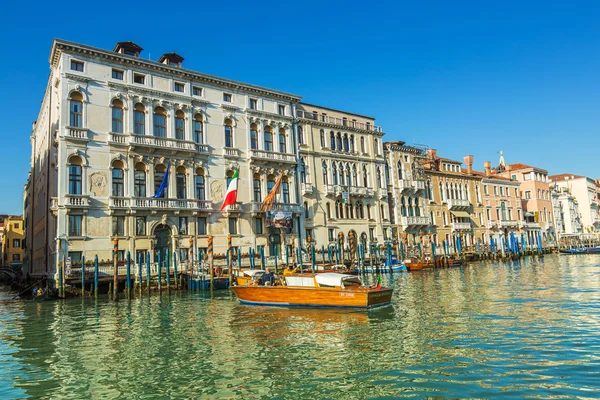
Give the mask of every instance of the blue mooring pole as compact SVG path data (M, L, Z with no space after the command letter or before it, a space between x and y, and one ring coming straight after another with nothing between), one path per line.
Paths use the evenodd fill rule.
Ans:
M140 252L138 256L138 282L141 289L142 281L142 253Z
M166 253L165 257L165 261L166 277L167 289L170 289L170 252L168 249L164 252Z
M126 285L128 294L129 294L131 287L131 258L129 250L127 253L126 268Z
M157 271L158 285L158 289L161 290L161 278L162 273L161 258L161 252L162 251L158 250L157 258L158 262Z
M150 261L150 252L147 252L146 255L146 275L147 273L146 279L148 290L150 290L150 278L151 274Z
M82 298L85 294L85 256L82 257L81 270L81 288Z
M99 269L98 261L98 257L96 254L94 262L94 294L97 299L98 293L98 267Z
M173 254L173 261L174 273L174 277L176 288L177 286L177 256L175 251Z

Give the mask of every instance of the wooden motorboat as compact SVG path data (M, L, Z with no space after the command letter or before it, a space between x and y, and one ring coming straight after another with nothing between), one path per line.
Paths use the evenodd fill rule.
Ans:
M431 261L426 260L410 259L405 259L404 263L409 271L417 271L428 268L434 268L434 263Z
M337 273L320 273L318 274L300 274L288 276L284 276L282 280L284 285L276 286L242 285L231 287L241 303L254 305L318 307L370 308L390 304L393 291L391 288L371 287L364 286L361 280L356 276Z
M248 285L257 284L265 273L265 271L258 269L252 269L248 270L234 270L235 280L236 285Z

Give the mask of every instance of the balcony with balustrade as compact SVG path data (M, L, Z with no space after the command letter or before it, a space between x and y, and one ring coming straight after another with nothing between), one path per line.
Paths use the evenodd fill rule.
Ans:
M210 153L208 144L202 144L191 141L157 137L148 135L123 134L119 133L109 132L108 137L109 144L113 146L128 146L133 149L138 148L144 148L153 150L158 149L170 150L175 153L180 152L192 154L202 154L207 155Z
M299 214L304 212L303 207L297 204L291 203L273 203L269 211L278 212L290 212L295 214ZM251 212L254 214L260 213L263 203L261 202L251 202Z
M257 161L274 162L279 163L296 164L297 162L295 155L286 153L275 152L255 149L249 150L250 160Z
M81 195L67 194L64 198L64 205L68 208L88 208L90 202L89 195ZM59 204L60 206L60 201Z
M224 147L223 150L223 156L227 158L238 158L240 157L240 153L238 149L236 148Z
M520 221L520 225L522 229L529 230L539 230L541 227L540 223L536 222L522 221Z
M90 140L90 134L89 129L85 128L73 127L68 126L64 128L61 136L65 139L75 141L82 142L86 142Z
M446 203L447 203L449 209L452 210L463 210L467 209L471 206L469 200L465 199L447 199Z
M374 192L372 188L365 187L359 186L335 185L326 185L326 195L336 197L340 195L345 192L348 192L350 196L359 197L370 197L374 195ZM385 195L387 198L387 191L385 191Z
M181 199L163 198L118 197L109 197L109 208L114 209L169 210L210 211L214 210L213 209L211 200Z
M471 230L472 226L472 223L470 222L451 222L451 226L453 231L467 230Z
M401 219L402 226L408 228L413 227L417 227L421 226L423 227L428 226L431 224L430 217L428 216L403 216Z
M342 118L337 118L325 115L321 115L314 113L308 112L301 110L297 110L297 117L301 119L316 121L332 125L354 129L383 133L383 129L379 126L373 125L367 123L363 123L356 121L347 120Z
M301 190L303 195L312 195L314 190L314 186L310 183L301 183Z

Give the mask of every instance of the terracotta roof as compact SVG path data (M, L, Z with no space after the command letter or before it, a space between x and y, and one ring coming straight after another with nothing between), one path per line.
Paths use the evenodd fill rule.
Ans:
M548 177L551 181L560 181L570 179L581 178L585 177L584 176L566 173L561 173L563 174L552 175Z
M472 170L473 175L480 176L484 178L490 179L494 179L506 181L513 181L512 179L498 175L498 174L493 173L489 176L486 175L485 172L478 171L474 170ZM466 169L464 169L463 170L466 174Z
M510 164L511 170L512 171L518 170L522 169L533 168L532 166L520 163L516 163L514 164Z

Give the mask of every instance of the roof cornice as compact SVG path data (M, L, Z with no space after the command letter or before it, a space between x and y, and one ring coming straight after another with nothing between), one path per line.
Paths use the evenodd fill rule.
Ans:
M62 52L71 52L88 56L101 58L113 62L134 66L141 67L159 72L178 76L184 79L188 79L196 82L223 87L232 90L242 90L259 95L278 99L289 102L300 102L301 96L235 81L172 66L140 58L122 54L59 39L54 39L49 60L51 67L56 68Z

